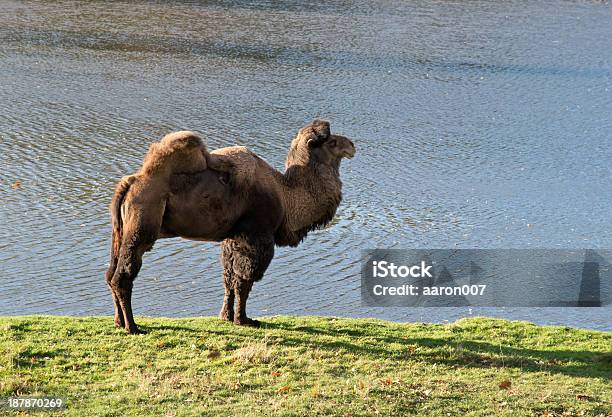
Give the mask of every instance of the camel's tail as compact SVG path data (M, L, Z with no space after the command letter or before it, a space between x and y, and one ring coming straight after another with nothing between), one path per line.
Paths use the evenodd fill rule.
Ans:
M121 207L126 194L136 178L133 174L122 178L117 185L110 207L112 223L112 240L111 257L115 260L117 259L121 245L123 229L123 221L121 213Z

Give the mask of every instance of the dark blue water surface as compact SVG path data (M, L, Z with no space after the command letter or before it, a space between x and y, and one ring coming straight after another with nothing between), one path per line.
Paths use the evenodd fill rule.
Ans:
M378 317L398 321L444 321L475 314L611 330L612 309L439 308L417 309L361 307L359 250L369 248L612 248L612 5L598 1L497 2L493 1L285 1L240 3L231 1L183 3L17 2L0 2L0 314L52 314L111 315L113 306L104 281L110 231L107 209L115 180L137 169L148 144L174 129L193 129L205 135L211 148L243 143L280 169L295 131L317 116L331 120L333 130L355 139L358 156L342 166L345 198L332 225L310 236L298 249L279 249L265 279L254 287L249 306L252 315L294 314ZM135 288L135 309L138 314L161 316L212 315L221 307L222 291L218 245L178 240L160 241L146 258Z

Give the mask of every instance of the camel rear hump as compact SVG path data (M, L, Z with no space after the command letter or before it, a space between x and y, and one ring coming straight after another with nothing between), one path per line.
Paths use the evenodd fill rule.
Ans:
M207 161L208 151L204 142L197 134L191 131L179 131L168 134L159 142L151 144L147 153L145 156L140 173L147 175L153 175L157 174L167 176L180 173L193 173L205 170L208 166Z

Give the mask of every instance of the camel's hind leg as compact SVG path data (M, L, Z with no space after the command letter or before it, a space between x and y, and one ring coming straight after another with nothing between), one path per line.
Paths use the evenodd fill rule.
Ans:
M139 233L130 233L123 236L121 248L119 254L116 268L110 283L116 305L119 310L119 324L123 323L127 333L132 334L142 333L134 321L131 302L132 295L133 283L142 265L142 257L145 252L151 249L155 239L143 239Z
M111 287L112 298L113 296L114 308L114 319L115 327L120 328L124 328L125 326L125 322L123 312L120 304L118 295L116 294L112 288ZM110 283L109 286L110 288Z
M259 321L247 318L246 309L246 303L253 283L260 280L272 260L274 253L274 241L272 237L265 234L244 235L223 241L222 246L222 260L224 269L225 295L224 305L221 312L222 318L229 318L229 312L233 311L233 322L238 325L259 326ZM235 295L236 305L231 309Z
M125 325L123 313L119 301L119 299L113 288L111 284L113 276L114 276L118 261L118 257L114 256L111 252L111 259L110 263L109 268L106 274L106 281L112 295L114 304L114 322L116 327L123 328Z

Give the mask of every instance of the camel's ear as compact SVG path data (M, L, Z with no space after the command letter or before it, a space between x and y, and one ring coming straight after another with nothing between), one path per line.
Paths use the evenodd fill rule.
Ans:
M325 142L329 138L330 134L330 126L329 122L320 120L314 120L311 126L311 129L313 134L311 138L307 142L309 147L314 147L319 146Z

